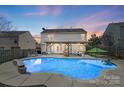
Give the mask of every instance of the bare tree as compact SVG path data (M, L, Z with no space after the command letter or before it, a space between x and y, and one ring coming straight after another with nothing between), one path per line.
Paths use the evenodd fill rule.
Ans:
M0 31L12 31L12 23L5 18L6 17L0 16Z

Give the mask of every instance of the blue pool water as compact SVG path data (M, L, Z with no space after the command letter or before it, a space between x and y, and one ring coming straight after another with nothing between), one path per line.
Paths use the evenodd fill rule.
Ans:
M30 58L32 59L28 59L24 60L24 63L27 69L27 72L33 73L38 72L48 72L53 73L60 74L71 77L72 78L81 79L85 80L98 78L101 74L103 70L111 69L115 69L116 67L116 65L114 64L109 65L103 64L105 63L101 61L103 60L86 59L74 58Z

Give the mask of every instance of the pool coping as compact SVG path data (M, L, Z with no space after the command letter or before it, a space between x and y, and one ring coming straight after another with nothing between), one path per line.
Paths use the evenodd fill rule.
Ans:
M92 79L92 80L79 80L79 79L73 79L73 78L67 76L64 76L64 75L56 75L56 74L51 73L53 76L56 76L56 77L58 76L63 78L67 78L72 81L72 83L74 82L78 82L79 83L80 82L82 84L81 82L83 82L84 85L84 87L86 83L86 86L90 86L90 83L92 86L95 86L95 87L100 85L105 85L101 83L98 83L98 85L97 85L97 82L102 81L104 82L104 81L107 81L107 80L104 80L104 78L103 78L107 71L108 72L109 70L102 71L102 73L99 78L96 79ZM0 83L5 84L5 85L10 85L4 82L1 81ZM28 57L28 60L29 58L40 58L40 57ZM27 59L27 58L22 58L18 60L24 60ZM92 58L82 58L82 59L92 59ZM14 86L23 87L23 86L14 85ZM4 63L4 64L7 64L7 63L11 62L12 63L12 61L9 61L10 62ZM73 84L68 87L72 87L73 85ZM62 57L57 57L57 58L62 58ZM74 57L69 57L69 58L74 58ZM36 84L38 86L39 84ZM55 59L56 57L54 57ZM2 64L0 66L1 67ZM28 86L30 86L29 84ZM29 76L30 77L31 75ZM41 84L41 85L43 85ZM79 87L81 87L79 86ZM77 57L76 57L77 58ZM93 58L94 59L94 58ZM101 59L101 58L100 58ZM0 68L1 69L1 68ZM40 72L41 73L41 72ZM11 85L10 86L11 86ZM13 85L12 85L13 86Z

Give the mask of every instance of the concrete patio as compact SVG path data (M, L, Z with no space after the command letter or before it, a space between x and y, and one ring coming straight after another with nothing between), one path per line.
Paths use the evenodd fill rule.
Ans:
M17 87L20 86L20 87L27 86L38 86L55 87L120 87L124 86L124 68L124 60L120 60L112 59L113 63L117 64L118 68L114 70L108 70L104 71L100 77L94 80L79 80L68 77L62 75L50 73L41 73L25 74L19 74L17 71L17 67L13 65L12 61L10 61L0 65L0 82L2 85L13 86Z

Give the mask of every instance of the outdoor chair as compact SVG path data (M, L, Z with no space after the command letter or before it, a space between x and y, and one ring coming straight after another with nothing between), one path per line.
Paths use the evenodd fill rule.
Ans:
M38 55L36 54L28 54L29 57L36 57Z

